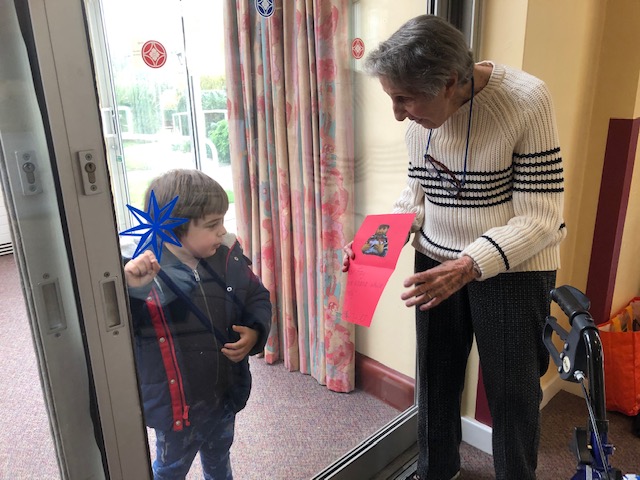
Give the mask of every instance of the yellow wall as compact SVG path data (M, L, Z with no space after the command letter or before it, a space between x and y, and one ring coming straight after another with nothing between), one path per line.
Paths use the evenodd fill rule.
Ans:
M527 13L527 0L484 0L480 29L481 39L480 43L479 60L485 59L491 60L521 69L523 60Z
M611 118L631 119L638 116L640 69L640 2L633 0L567 0L560 2L553 0L530 0L529 4L523 68L544 79L549 85L556 103L565 168L566 188L565 216L568 228L568 236L563 246L562 255L563 267L559 273L558 284L570 283L584 291L586 287L609 122ZM640 195L637 178L632 185L614 294L612 310L616 311L640 291L640 250L637 246L640 212L637 199Z
M636 153L630 193L630 199L627 211L621 246L620 256L612 305L612 314L624 307L631 299L640 295L640 200L640 146L640 142L638 143ZM636 114L636 119L640 115Z
M628 119L640 117L639 100L640 77L640 3L636 0L609 0L602 52L600 60L599 93L602 98L598 113L602 112L602 116ZM640 199L640 159L636 151L635 166L632 178L630 196L623 234L611 313L616 312L627 304L631 298L640 295ZM614 88L607 87L614 84Z

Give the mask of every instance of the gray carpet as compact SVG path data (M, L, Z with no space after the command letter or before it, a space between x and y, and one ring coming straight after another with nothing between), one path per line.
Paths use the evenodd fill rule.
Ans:
M238 415L236 438L231 452L235 477L239 480L307 480L398 414L396 410L360 391L344 394L330 392L309 376L287 372L283 364L267 365L262 359L253 358L250 365L254 374L254 388L246 409ZM12 256L0 256L0 347L2 367L0 371L0 480L59 480L59 475L39 381L37 367L17 271ZM538 474L539 480L569 479L575 471L575 460L568 447L573 427L587 425L587 412L584 400L566 392L559 392L542 411L542 433ZM631 434L631 419L613 412L608 414L610 422L610 439L617 447L611 463L626 473L640 473L640 439ZM462 466L462 479L487 480L494 478L491 456L463 443L461 448ZM188 479L201 478L201 470L196 460ZM150 442L153 446L153 435L150 431Z
M290 479L308 479L345 453L396 416L398 411L359 390L345 395L329 391L307 375L287 371L283 364L267 365L262 358L251 358L251 367L254 377L254 387L246 408L237 416L236 437L231 453L235 477L240 480ZM60 478L38 375L38 369L18 273L12 255L0 256L0 361L0 383L0 480L56 480ZM200 465L196 459L188 479L202 478ZM150 444L154 446L154 435L149 431Z
M587 427L588 411L584 399L562 390L542 409L541 428L541 436L537 474L538 480L549 480L570 479L576 472L576 459L568 447L575 427ZM615 412L608 412L607 416L610 423L609 439L616 447L615 453L610 459L612 465L626 474L631 473L640 474L640 439L631 433L631 418ZM461 448L462 480L489 480L495 478L491 456L464 443Z

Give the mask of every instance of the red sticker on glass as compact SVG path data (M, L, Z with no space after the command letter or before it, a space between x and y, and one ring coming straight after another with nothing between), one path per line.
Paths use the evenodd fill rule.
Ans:
M364 43L362 39L356 37L352 42L351 48L353 57L356 59L361 59L364 55L365 51L365 47Z
M167 53L165 48L159 41L151 40L144 43L142 47L141 52L142 58L145 64L152 68L159 68L163 66L166 62L167 58Z

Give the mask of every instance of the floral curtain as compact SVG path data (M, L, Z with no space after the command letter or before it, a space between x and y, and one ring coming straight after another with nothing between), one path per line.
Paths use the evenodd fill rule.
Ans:
M339 311L346 281L341 271L342 246L353 237L353 197L354 189L352 79L350 67L350 2L346 0L281 0L262 2L251 0L225 0L226 64L230 143L239 239L271 295L274 309L273 323L265 353L265 360L271 364L282 358L288 370L310 374L333 391L348 392L354 388L354 327L340 320ZM259 3L264 6L274 3L273 15L265 19L255 11Z

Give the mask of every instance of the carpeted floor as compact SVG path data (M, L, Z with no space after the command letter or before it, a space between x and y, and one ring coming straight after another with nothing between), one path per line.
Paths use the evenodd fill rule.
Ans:
M561 390L542 410L540 447L537 474L538 480L569 480L576 472L576 459L569 447L574 427L587 427L588 411L584 399ZM615 412L607 412L609 423L609 441L615 445L615 453L610 459L612 466L621 470L624 474L635 473L640 474L640 438L634 436L631 430L631 418ZM489 480L495 478L491 456L464 443L461 448L462 480Z
M309 478L397 415L396 410L359 391L348 394L332 393L309 376L286 371L283 364L268 365L261 359L253 357L251 364L254 380L254 388L246 409L238 415L235 441L231 453L235 477L239 480L303 480ZM15 480L56 480L60 478L41 392L36 362L18 276L12 256L0 256L0 365L0 414L0 479ZM568 446L574 426L586 426L588 418L584 400L566 392L559 392L542 411L542 432L538 473L538 480L570 479L575 472L575 459ZM640 439L631 433L631 418L612 412L608 414L610 422L610 441L617 447L611 463L626 473L640 473ZM463 480L488 480L494 478L491 456L463 443L461 450ZM187 479L203 478L197 459ZM149 443L153 445L153 431Z
M303 479L310 478L395 417L398 411L360 390L345 395L333 392L320 385L310 376L287 371L283 364L267 365L262 358L251 358L251 367L254 377L254 385L247 407L237 416L236 437L231 452L235 477L240 480ZM60 478L44 404L30 330L19 278L12 255L0 257L0 383L0 480L56 480ZM188 479L203 478L198 459L189 474ZM154 445L154 434L149 431L150 445Z

